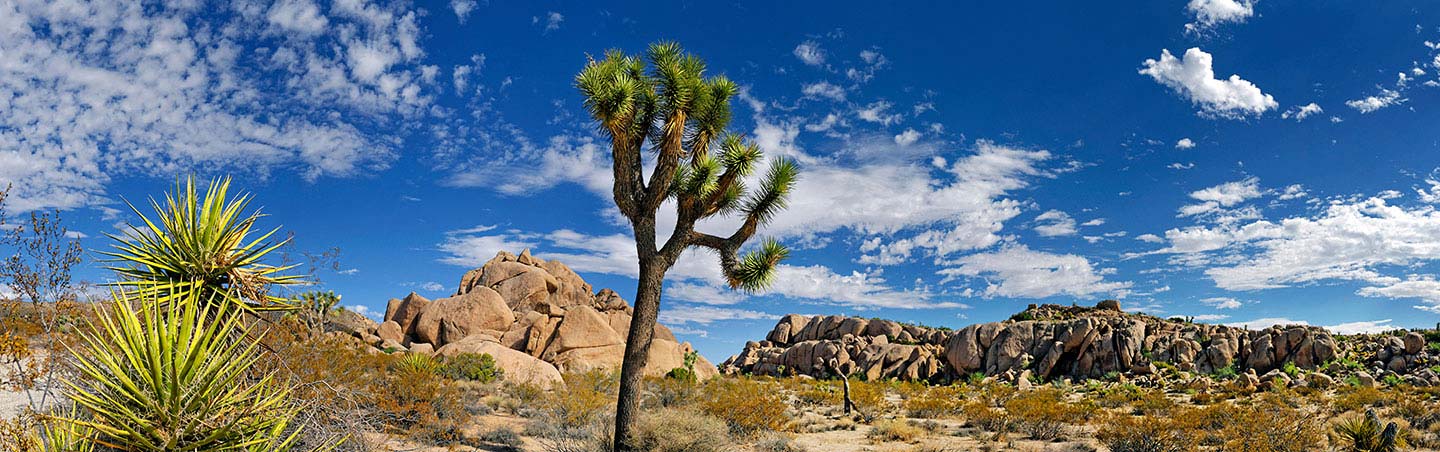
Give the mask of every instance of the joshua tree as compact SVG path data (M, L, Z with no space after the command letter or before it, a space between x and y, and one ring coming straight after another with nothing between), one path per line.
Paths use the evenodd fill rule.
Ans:
M698 57L686 53L674 42L653 43L645 56L632 56L613 49L600 61L591 60L575 80L585 99L585 105L611 143L614 175L613 196L619 210L631 223L639 259L638 289L621 371L615 430L616 450L632 451L629 435L638 412L638 396L657 317L665 274L688 247L702 247L716 252L730 287L753 292L769 284L779 263L789 251L773 239L742 255L738 251L764 223L785 207L786 198L798 177L795 163L780 157L771 161L756 190L747 190L746 180L763 156L758 146L725 131L731 117L729 101L737 92L737 84L722 76L704 77L705 65ZM725 237L695 231L696 223L710 217L733 214L743 217L740 227ZM669 200L676 210L674 227L664 244L657 244L657 211ZM646 151L650 151L653 170L647 179L644 173Z

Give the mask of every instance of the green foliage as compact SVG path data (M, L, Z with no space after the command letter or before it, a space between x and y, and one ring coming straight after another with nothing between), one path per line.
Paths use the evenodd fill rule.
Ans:
M437 375L445 368L444 364L428 355L416 353L411 353L405 355L393 364L394 370L398 373L411 373L409 372Z
M694 370L694 365L699 356L697 352L691 351L685 354L683 366L675 368L666 373L666 377L684 382L693 383L698 379Z
M1400 429L1396 423L1392 422L1385 424L1376 416L1373 410L1366 410L1365 414L1352 416L1343 419L1333 427L1332 436L1344 450L1355 452L1393 452L1408 447L1408 432Z
M1293 361L1287 361L1282 367L1282 372L1283 372L1292 378L1298 377L1300 372L1300 371L1296 365Z
M144 227L131 226L129 232L123 236L107 234L115 243L115 250L103 253L115 266L110 268L121 278L117 283L130 297L167 301L189 299L220 303L233 303L245 310L290 309L288 302L269 293L271 286L300 283L299 276L280 274L294 266L277 267L262 263L264 257L288 241L272 244L266 242L279 228L252 237L252 228L261 216L258 212L243 216L250 198L248 194L228 197L229 178L212 181L204 194L200 194L193 179L187 178L182 185L177 183L175 193L167 194L164 206L152 199L151 203L157 219L148 218L131 203L130 208L142 219Z
M1215 370L1213 375L1216 379L1227 380L1235 378L1238 374L1234 362L1224 367Z
M109 309L97 307L97 319L83 335L85 347L74 354L81 379L68 382L70 398L92 418L72 417L66 421L97 430L96 441L111 447L134 451L165 451L188 450L231 451L289 450L303 431L291 425L299 409L288 402L289 388L275 383L271 374L253 375L247 371L257 362L259 338L240 322L239 309L232 304L198 299L199 292L189 291L184 298L168 297L164 303L154 298L141 299L117 298ZM224 296L211 292L210 297Z
M462 353L445 359L443 374L450 378L468 380L486 383L497 381L503 377L504 371L498 367L493 356L489 354Z
M1390 387L1395 387L1404 384L1404 380L1397 375L1393 374L1387 374L1382 377L1381 382Z

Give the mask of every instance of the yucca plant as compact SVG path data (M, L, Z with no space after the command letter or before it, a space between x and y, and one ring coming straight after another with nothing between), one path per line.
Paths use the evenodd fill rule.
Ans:
M179 299L173 296L162 302L153 298L133 299L117 294L108 307L96 306L97 316L82 333L82 349L72 350L80 378L68 381L69 397L89 418L71 417L64 421L95 430L94 443L127 451L289 451L303 430L290 425L300 409L288 400L289 389L277 383L270 375L251 375L249 370L258 358L259 334L253 334L241 320L240 309L233 303L215 302L222 294L211 292L208 300L199 298L201 292L191 291Z
M43 417L33 433L31 441L40 451L51 452L92 452L96 449L95 436L95 429L85 424L73 421L85 419L82 411L76 405L72 405L68 413L62 417Z
M636 450L629 438L639 415L639 397L666 274L685 250L696 246L718 253L721 269L730 287L755 292L772 282L776 269L789 251L773 240L743 255L738 252L765 223L786 207L786 200L798 178L798 166L784 157L772 160L764 176L748 181L764 158L759 146L727 131L731 118L730 99L739 92L736 83L722 76L707 76L704 60L684 52L676 42L653 43L645 56L632 56L613 49L601 60L591 60L575 78L586 107L610 142L613 174L613 197L619 211L631 222L639 259L638 289L623 359L616 417L616 451ZM727 235L712 235L695 229L705 219L734 214L740 217L740 227ZM657 211L668 201L674 201L676 225L663 244L657 243ZM652 166L646 164L643 153L653 150ZM653 167L647 178L646 167Z
M1401 430L1395 422L1385 424L1378 418L1373 410L1367 409L1364 415L1356 415L1340 420L1333 428L1332 435L1338 445L1342 446L1344 451L1361 452L1394 452L1408 447L1408 431Z
M192 177L176 184L175 192L166 195L164 205L151 198L155 219L148 217L132 204L127 203L143 222L143 227L133 226L123 235L106 234L115 241L115 250L101 253L117 266L109 267L121 278L116 284L124 290L128 298L163 300L190 298L235 303L248 310L275 310L292 308L285 300L270 294L271 286L301 283L299 276L282 274L295 266L274 266L263 263L263 258L289 241L267 242L279 228L256 235L251 232L261 215L257 212L246 213L250 195L229 196L230 178L212 180L202 196Z

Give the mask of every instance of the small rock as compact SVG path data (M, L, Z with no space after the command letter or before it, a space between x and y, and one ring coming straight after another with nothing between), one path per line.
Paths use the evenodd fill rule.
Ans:
M1417 332L1410 332L1404 336L1403 340L1405 353L1411 355L1419 353L1425 347L1426 341L1423 335Z
M1308 386L1317 389L1326 389L1334 385L1334 379L1324 373L1314 373L1309 376L1308 381Z
M1361 371L1354 374L1360 386L1365 387L1369 387L1373 388L1379 386L1377 382L1373 376L1367 372Z

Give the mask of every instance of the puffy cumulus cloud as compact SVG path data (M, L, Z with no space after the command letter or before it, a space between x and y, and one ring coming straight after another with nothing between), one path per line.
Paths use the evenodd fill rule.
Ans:
M1104 275L1113 273L1113 269L1097 269L1084 257L1071 254L1057 254L1033 250L1022 244L1008 244L995 251L964 256L949 263L954 266L942 269L938 273L949 278L983 279L987 285L980 293L984 297L1045 298L1060 295L1069 295L1079 297L1102 293L1124 298L1132 282L1105 281Z
M1178 216L1183 217L1194 216L1216 212L1259 197L1263 194L1259 187L1259 180L1253 176L1239 181L1229 182L1195 191L1190 193L1188 197L1202 202L1195 204L1185 205L1178 209Z
M659 314L658 319L661 324L695 324L708 325L716 321L735 320L772 320L780 318L780 316L751 310L690 305L674 305L664 307Z
M1200 300L1203 304L1221 310L1228 309L1237 309L1242 306L1242 302L1232 297L1213 297Z
M1206 31L1224 23L1243 23L1254 15L1254 0L1192 0L1186 5L1186 10L1193 18L1193 22L1186 25L1187 31L1194 32Z
M552 31L558 30L565 19L562 13L550 11L544 17L536 16L532 17L532 24L539 26L543 26L543 32L548 33Z
M1282 113L1281 117L1284 119L1294 118L1297 122L1302 121L1310 116L1324 112L1323 108L1314 102L1301 106L1295 106Z
M466 23L470 15L478 5L477 1L473 0L450 0L450 7L457 17L458 21L462 24Z
M1225 79L1216 79L1212 55L1197 48L1189 48L1182 58L1176 58L1166 48L1159 59L1147 59L1139 72L1170 88L1200 107L1200 112L1203 116L1237 119L1260 115L1269 110L1277 108L1278 104L1271 95L1263 93L1256 85L1235 75Z
M514 251L530 248L535 256L547 260L559 260L578 272L605 274L638 278L638 258L633 239L627 234L591 235L565 229L541 233L480 227L450 232L437 248L445 254L440 262L471 268L481 265L501 250ZM821 265L800 266L783 264L778 268L773 284L761 294L850 307L863 310L882 308L916 309L923 308L966 308L964 304L939 299L933 294L921 289L896 289L877 274L858 271L843 275ZM727 289L716 256L693 248L684 253L667 274L672 297L689 302L716 305L731 305L745 300L749 296Z
M806 65L815 66L819 66L824 64L826 59L826 52L818 43L812 40L807 40L798 45L793 49L792 53Z
M921 138L921 133L911 128L907 128L899 134L895 135L894 139L895 143L901 146L908 146L914 144Z
M1182 138L1175 143L1174 148L1184 150L1195 148L1196 144L1193 140L1187 137L1188 138Z
M1033 228L1039 235L1049 237L1074 235L1077 233L1076 222L1072 217L1064 212L1057 210L1049 210L1039 215L1035 218L1036 224Z
M1362 288L1356 293L1368 297L1379 297L1401 299L1418 299L1428 304L1428 306L1416 306L1417 308L1440 312L1440 282L1432 275L1409 275L1404 280L1396 279L1387 281L1382 285Z
M842 87L828 82L823 81L802 85L802 94L810 98L820 98L843 102L846 98L846 90Z
M24 210L46 207L74 207L103 202L111 174L165 175L206 167L248 168L261 177L276 169L293 169L307 177L342 176L386 167L394 157L395 140L374 130L396 129L396 118L423 114L431 100L422 90L420 31L414 12L346 1L322 5L306 0L285 0L273 4L239 3L204 9L123 2L0 2L0 54L6 55L0 69L0 181L15 183L11 207Z
M1403 99L1398 91L1386 89L1381 89L1380 93L1376 95L1368 96L1364 98L1346 101L1346 105L1358 111L1363 114L1367 114L1390 106L1397 105L1406 101L1408 99Z
M1393 319L1382 319L1384 320L1360 321L1323 326L1328 330L1334 333L1343 335L1366 334L1374 334L1399 329L1399 327L1391 324Z

